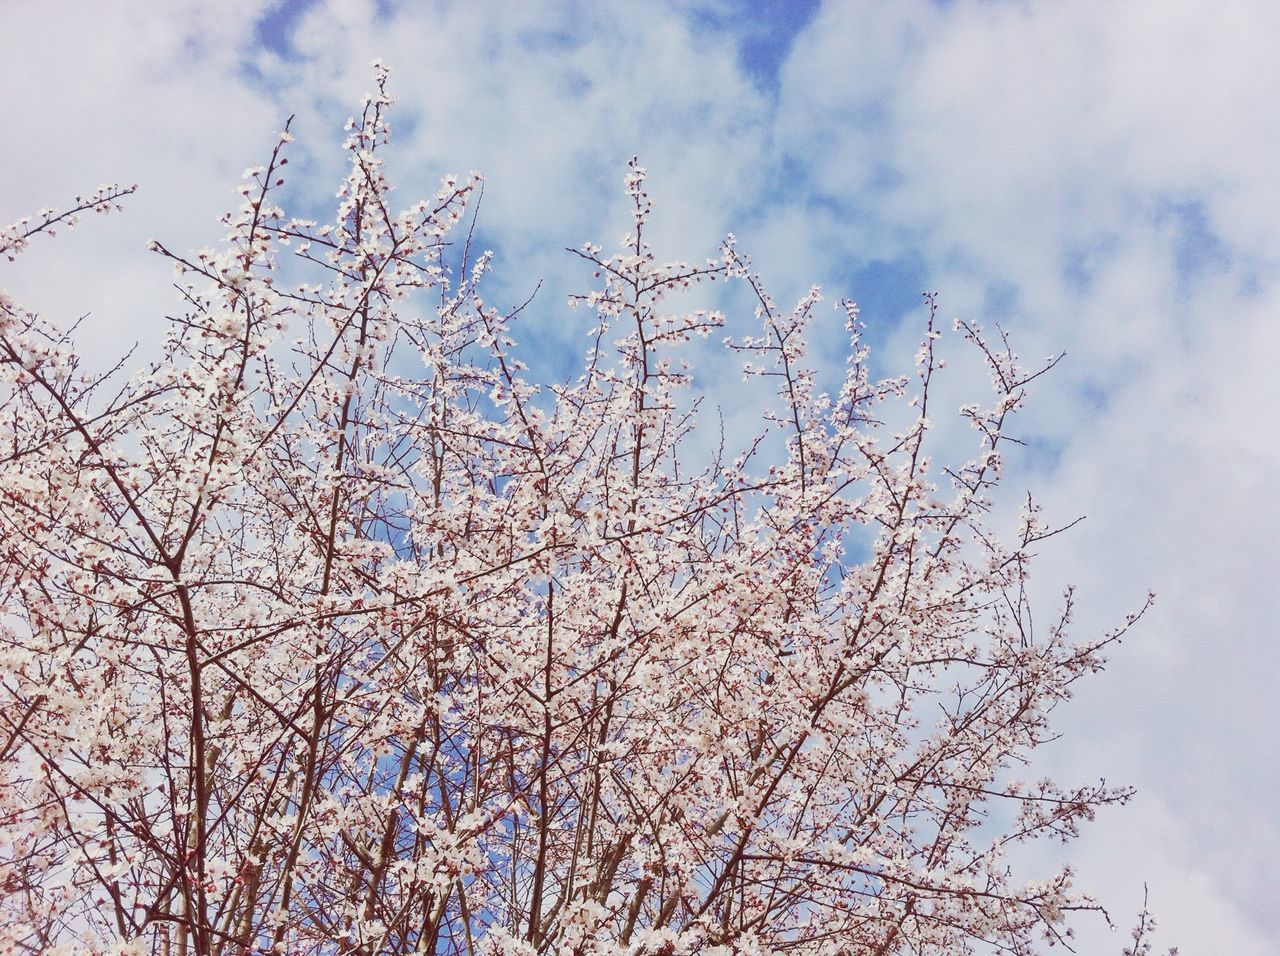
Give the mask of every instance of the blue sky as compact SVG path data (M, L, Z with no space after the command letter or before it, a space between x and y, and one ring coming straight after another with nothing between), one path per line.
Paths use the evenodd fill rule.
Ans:
M293 201L319 212L341 175L341 123L369 86L372 58L390 63L398 101L390 172L405 202L433 193L440 174L484 170L483 242L496 250L495 304L514 304L545 279L522 336L538 368L566 371L581 351L574 317L562 303L586 278L562 247L614 241L627 225L620 185L626 159L639 153L658 204L652 238L662 258L703 258L733 230L781 302L794 301L812 284L859 301L882 371L908 369L926 289L939 291L942 314L1004 324L1026 357L1069 352L1020 423L1030 450L1010 464L1007 509L1029 488L1054 516L1090 518L1043 556L1038 581L1046 614L1067 581L1080 585L1080 632L1111 626L1152 587L1160 604L1061 718L1066 737L1047 754L1045 768L1065 778L1133 782L1141 794L1128 811L1104 816L1075 848L1082 884L1098 889L1119 921L1136 909L1146 880L1166 938L1187 953L1271 954L1280 949L1280 920L1270 891L1280 883L1280 752L1273 675L1280 671L1278 435L1280 324L1280 192L1274 182L1280 163L1280 6L1261 0L1208 5L1195 0L886 2L404 3L367 0L7 4L0 53L14 82L0 109L9 149L0 170L0 220L8 221L112 179L141 184L126 213L35 246L0 281L27 305L67 321L91 312L84 334L91 355L154 343L172 303L169 270L142 248L153 235L174 249L215 243L241 169L263 160L284 118L294 113ZM817 355L837 358L843 335L834 307L814 327ZM982 383L959 362L943 397L960 401ZM1082 926L1083 952L1118 951L1122 938Z

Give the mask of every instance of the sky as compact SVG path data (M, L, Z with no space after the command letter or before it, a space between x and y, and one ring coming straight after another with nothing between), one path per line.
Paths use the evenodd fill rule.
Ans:
M1063 735L1038 765L1064 781L1130 783L1139 789L1132 805L1103 814L1070 848L1044 847L1041 862L1067 855L1122 928L1080 924L1081 953L1118 953L1147 883L1162 942L1192 954L1263 956L1280 952L1280 709L1273 699L1280 666L1280 433L1273 421L1280 409L1280 66L1280 6L1268 0L836 2L653 0L644 4L242 0L194 3L0 0L0 56L8 80L1 104L0 223L66 200L104 181L140 183L124 213L35 244L0 279L19 301L60 322L88 314L80 342L95 357L154 347L174 299L169 266L143 250L148 238L182 250L216 243L242 169L265 160L284 119L294 114L294 208L321 215L342 174L342 123L371 85L371 60L388 63L397 100L389 173L405 203L433 194L443 173L485 172L481 236L496 252L495 305L514 305L545 280L519 331L536 373L567 374L581 353L580 330L563 299L586 280L564 246L615 242L627 226L621 180L628 157L641 156L657 206L651 236L660 258L703 259L732 230L780 302L795 301L811 284L858 301L882 372L907 372L924 316L920 292L937 290L942 314L1005 327L1024 356L1068 355L1033 394L1007 474L1008 503L1030 490L1053 517L1088 519L1042 553L1036 577L1047 616L1066 582L1078 585L1077 634L1110 628L1154 590L1159 603L1057 720ZM833 308L814 326L815 354L838 361L842 318Z

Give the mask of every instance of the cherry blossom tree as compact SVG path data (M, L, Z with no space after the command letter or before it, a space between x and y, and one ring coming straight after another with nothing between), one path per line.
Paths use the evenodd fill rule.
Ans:
M383 171L390 100L384 70L349 129L349 168L332 223L290 218L279 205L289 125L265 165L248 171L222 247L188 255L151 244L175 265L184 302L158 361L135 373L90 374L65 333L6 296L0 299L0 750L0 951L145 953L844 954L1028 952L1069 939L1071 913L1100 907L1074 891L1069 867L1035 879L1013 873L1005 851L1024 840L1074 838L1079 823L1129 790L1017 779L1036 748L1053 737L1049 716L1127 628L1072 641L1070 590L1051 625L1033 628L1026 587L1034 550L1056 532L1030 502L1008 535L987 526L1009 420L1047 364L1024 369L1004 336L955 325L990 374L992 397L959 410L974 430L973 460L944 467L931 459L940 330L931 297L914 375L881 382L870 376L856 306L840 302L850 341L841 379L825 393L804 351L819 292L780 309L731 237L705 262L660 262L645 239L651 208L638 163L625 176L633 223L618 252L576 249L596 287L571 301L585 331L582 374L562 385L530 382L511 336L520 308L504 314L482 296L492 254L473 250L470 217L482 180L447 178L434 199L398 209ZM692 337L725 336L726 352L769 408L748 440L721 435L680 354ZM105 187L63 215L49 210L0 234L7 258L80 211L111 209L131 188ZM670 305L732 282L755 302L755 320Z

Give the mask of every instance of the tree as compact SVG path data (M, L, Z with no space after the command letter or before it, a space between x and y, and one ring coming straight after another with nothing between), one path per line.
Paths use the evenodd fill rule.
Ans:
M994 398L960 410L978 434L974 461L938 469L928 458L938 330L932 297L914 379L872 380L855 305L842 302L852 344L839 389L821 395L805 362L805 327L820 299L814 289L792 311L779 310L731 236L706 263L658 262L644 237L651 206L635 161L625 177L634 226L617 254L578 248L598 287L572 303L593 317L581 376L543 389L525 380L509 330L520 309L501 315L480 293L491 254L473 255L464 215L481 179L447 180L435 198L395 212L381 162L390 99L381 67L376 90L348 131L349 168L333 224L289 218L278 204L289 124L266 165L249 171L223 248L185 256L153 243L178 268L184 303L159 360L127 380L87 373L66 334L6 297L0 301L0 581L4 667L0 693L2 950L178 953L955 953L994 948L1018 954L1068 937L1067 914L1098 905L1072 891L1069 867L1030 883L1014 877L1002 855L1010 844L1047 836L1069 840L1098 806L1125 801L1128 789L1018 782L1012 775L1050 735L1049 715L1128 627L1076 644L1067 638L1071 591L1054 626L1033 631L1026 591L1031 554L1054 530L1029 501L1010 545L985 527L1008 420L1043 367L1024 371L1006 339L957 323L990 372ZM712 442L677 349L693 336L720 332L722 313L666 311L671 295L717 280L746 284L762 331L725 341L779 408L742 449ZM0 235L7 256L71 214L45 213ZM108 186L71 210L108 209L131 190ZM912 408L896 433L876 417Z

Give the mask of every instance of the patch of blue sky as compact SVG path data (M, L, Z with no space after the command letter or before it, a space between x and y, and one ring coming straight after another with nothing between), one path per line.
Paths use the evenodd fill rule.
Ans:
M838 532L843 553L842 561L827 565L825 572L826 583L830 586L838 587L844 576L849 570L862 566L874 556L875 543L879 530L875 525L859 523L844 525ZM848 499L855 499L865 490L860 484L845 490L844 497Z
M1016 452L1019 469L1032 475L1050 476L1056 473L1062 465L1067 446L1064 442L1052 438L1047 435L1020 433L1015 423L1010 436L1022 446ZM1011 454L1006 450L1005 455Z
M1170 201L1161 202L1156 211L1156 222L1162 225L1171 225L1176 231L1172 246L1175 267L1180 281L1184 286L1192 284L1208 273L1226 271L1232 263L1231 251L1225 242L1212 230L1204 203L1199 200Z
M319 0L278 0L259 20L255 28L255 43L286 60L297 60L297 53L293 46L292 40L293 34L303 16L311 9L316 6Z
M986 283L983 293L983 319L987 324L998 323L1006 327L1020 312L1021 289L1017 284L1007 279L994 279Z
M1114 236L1104 236L1088 243L1070 247L1063 256L1060 269L1063 282L1068 290L1079 295L1085 295L1091 292L1096 275L1101 263L1114 255L1118 246L1118 239Z
M1237 257L1227 242L1214 231L1203 200L1167 197L1158 200L1149 213L1151 223L1168 234L1168 248L1179 284L1184 291L1210 275L1226 272L1238 263ZM1061 273L1065 285L1071 292L1087 295L1092 289L1096 274L1117 252L1119 241L1116 236L1100 236L1087 243L1070 247L1062 258Z
M761 89L777 93L780 72L796 36L809 24L820 8L820 0L730 0L730 2L705 4L694 10L690 19L694 28L714 33L736 33L740 65Z
M561 54L571 52L581 47L585 41L583 35L558 26L553 26L545 29L521 31L518 35L519 42L529 50L544 50Z
M296 61L300 58L292 42L294 32L304 16L319 4L321 0L277 0L256 23L254 40L257 45L289 61ZM390 0L374 0L374 22L382 22L388 20L401 4Z
M873 350L900 322L918 317L923 320L927 310L923 294L929 290L926 262L917 252L910 252L892 259L869 259L854 265L847 274L846 288L837 292L852 299L859 305L859 318L865 326L865 338Z

